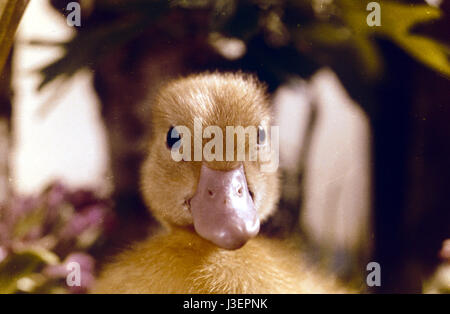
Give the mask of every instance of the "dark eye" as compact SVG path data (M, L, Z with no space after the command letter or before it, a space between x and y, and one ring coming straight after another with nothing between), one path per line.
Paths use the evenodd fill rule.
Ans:
M174 145L178 145L176 147L180 145L180 135L176 129L177 128L171 127L170 128L166 137L166 141L168 148L172 149Z
M259 126L258 129L258 142L257 140L258 145L261 145L265 143L266 139L266 134L265 129L261 126Z

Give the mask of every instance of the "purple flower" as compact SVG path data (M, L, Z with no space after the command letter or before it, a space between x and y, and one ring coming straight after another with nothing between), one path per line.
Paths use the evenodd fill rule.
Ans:
M85 292L91 288L95 280L94 273L95 260L89 255L85 253L80 252L76 252L71 254L66 258L62 264L44 267L43 274L48 277L54 279L65 279L65 284L67 284L68 277L73 276L79 276L80 282L80 286L76 285L68 286L66 287L73 293L81 293Z
M103 223L105 215L105 209L101 206L97 206L95 205L90 207L86 208L81 212L76 213L66 226L63 229L61 233L61 238L66 239L74 238L79 235L84 231L92 227L100 227Z
M68 193L68 191L65 186L60 183L61 182L55 182L57 183L52 184L48 190L47 195L47 203L48 207L54 208L64 203Z
M99 236L104 235L115 226L115 217L111 211L112 201L98 197L94 191L85 190L71 191L59 181L49 186L41 195L24 197L15 196L10 198L4 206L0 206L0 263L10 256L16 254L20 250L31 246L52 252L57 255L62 262L55 265L49 265L45 262L34 270L39 272L46 278L43 282L46 289L56 286L62 286L72 293L79 293L86 292L92 285L94 281L94 259L86 251L94 245L98 245ZM73 285L69 278L79 274L79 284Z
M32 211L38 209L40 204L40 198L33 196L29 196L27 197L14 197L10 203L10 207L5 209L4 215L2 215L2 220L8 224L13 225L19 220L23 218Z
M44 199L46 203L47 211L46 224L52 224L56 222L60 214L60 207L65 205L67 202L66 197L67 199L68 191L61 183L57 182L48 188Z

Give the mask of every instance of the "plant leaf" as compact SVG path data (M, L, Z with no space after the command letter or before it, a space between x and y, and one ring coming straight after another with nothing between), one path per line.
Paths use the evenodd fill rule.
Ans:
M449 46L427 37L412 33L411 30L414 26L420 23L432 21L441 17L441 11L437 8L425 5L407 6L391 2L385 1L381 3L382 17L382 26L378 28L377 33L383 34L389 38L402 48L414 58L450 78Z
M365 4L357 1L347 0L340 0L339 2L343 9L343 19L352 30L355 35L366 37L375 36L388 38L402 48L415 59L433 69L449 77L450 77L449 46L427 37L417 34L411 33L412 28L421 23L433 21L441 17L441 11L437 8L426 5L410 5L389 1L379 1L381 10L381 26L377 26L371 27L367 25L366 18L369 12L366 11Z
M49 265L53 265L59 262L59 258L52 252L41 248L29 248L18 253L14 253L7 257L0 265L0 294L13 293L17 290L17 282L18 280L31 274L37 270L42 266L47 264Z

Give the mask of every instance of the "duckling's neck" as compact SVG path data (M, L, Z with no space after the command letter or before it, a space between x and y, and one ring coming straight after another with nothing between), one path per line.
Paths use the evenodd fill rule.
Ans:
M199 250L199 253L203 254L212 252L217 251L229 251L222 248L199 236L196 232L193 226L176 227L172 226L171 228L166 231L166 235L170 238L171 242L177 243L177 245L194 250Z

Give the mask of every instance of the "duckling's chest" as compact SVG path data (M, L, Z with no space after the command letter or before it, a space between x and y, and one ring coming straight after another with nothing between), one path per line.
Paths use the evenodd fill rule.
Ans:
M143 274L151 288L151 292L168 293L260 293L291 292L289 287L293 286L292 280L295 275L286 268L290 267L280 259L276 252L271 249L264 240L254 239L238 250L231 251L218 248L194 239L177 243L177 245L168 245L167 243L175 244L173 239L166 239L165 243L158 238L154 246L153 254L146 259L150 262L150 269L146 269Z

